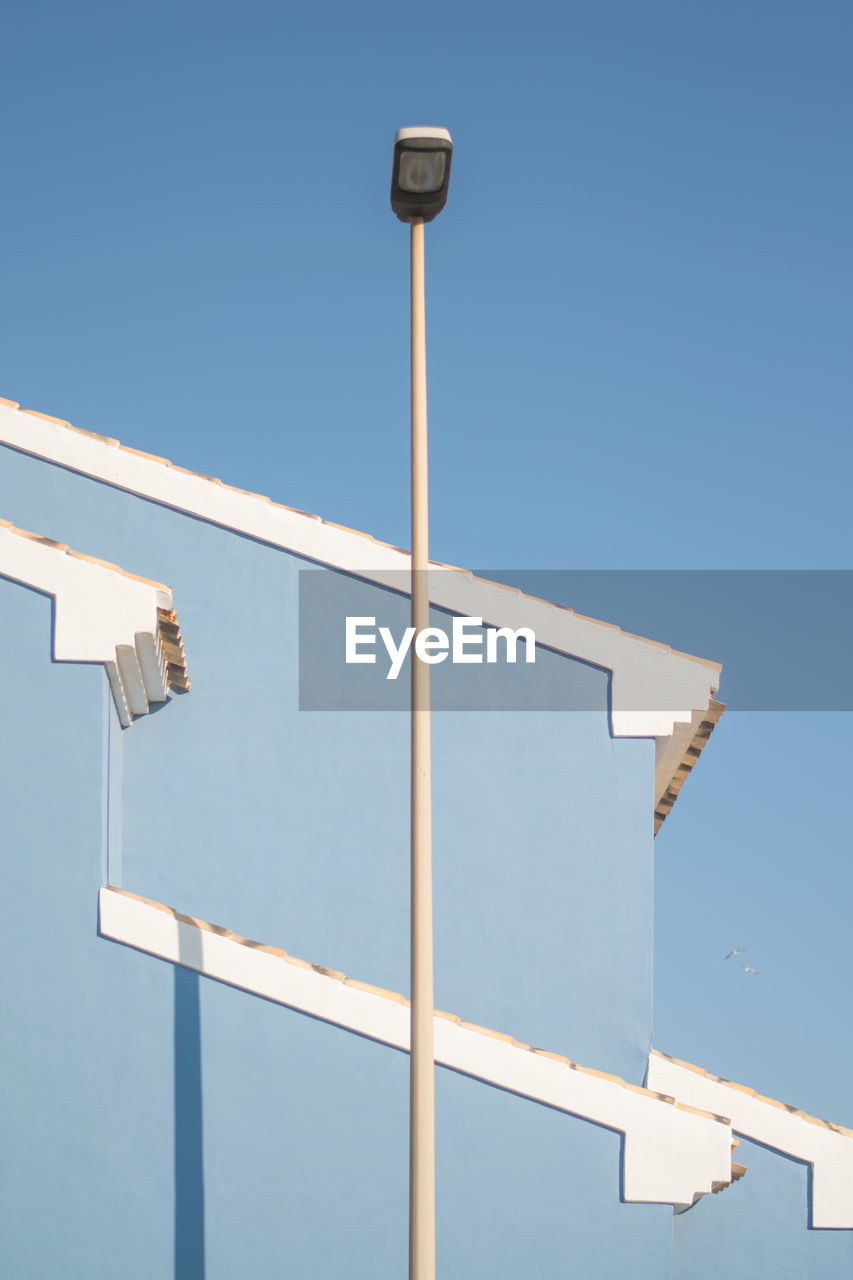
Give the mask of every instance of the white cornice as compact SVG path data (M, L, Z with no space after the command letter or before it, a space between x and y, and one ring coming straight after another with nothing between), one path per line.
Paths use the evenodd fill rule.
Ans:
M399 589L401 571L409 571L409 553L364 535L173 465L163 459L121 446L116 440L73 428L66 422L17 407L13 402L0 401L0 443L318 562ZM612 672L612 731L617 736L669 737L677 724L690 723L696 712L705 712L719 684L719 666L624 632L617 628L447 566L435 566L431 573L430 597L435 605L462 614L482 617L488 625L534 628L538 642Z
M680 1101L699 1107L719 1111L730 1117L733 1131L747 1138L811 1165L811 1225L815 1228L853 1228L853 1132L809 1115L801 1110L758 1094L753 1090L712 1075L695 1066L653 1051L648 1061L647 1087L666 1092Z
M580 1067L561 1056L536 1049L503 1035L438 1012L434 1021L436 1063L624 1134L623 1189L625 1200L689 1205L697 1197L731 1181L731 1130L726 1118L674 1103L672 1099L602 1072ZM408 1002L397 993L382 990L290 956L279 949L239 938L227 930L177 913L164 905L106 886L99 895L99 930L102 935L238 988L408 1052L410 1020Z
M150 704L165 701L171 679L187 688L184 674L177 669L183 666L183 652L174 617L170 588L128 573L115 566L69 549L66 545L13 527L9 522L0 520L0 575L50 596L55 600L53 654L56 661L104 663L122 725L130 725L133 716L148 713Z

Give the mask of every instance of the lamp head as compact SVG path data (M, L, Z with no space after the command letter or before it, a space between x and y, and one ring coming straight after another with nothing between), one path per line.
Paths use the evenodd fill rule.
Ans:
M410 222L415 219L430 221L443 209L447 199L453 144L449 132L444 128L423 127L397 130L394 142L391 193L391 209L401 221Z

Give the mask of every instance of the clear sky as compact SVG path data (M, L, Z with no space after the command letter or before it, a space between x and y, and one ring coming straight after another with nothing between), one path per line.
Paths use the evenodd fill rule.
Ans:
M179 0L135 6L87 0L72 5L35 1L8 9L3 22L3 290L0 395L404 546L408 544L407 232L387 207L393 131L418 123L449 126L456 144L449 205L427 232L433 557L456 564L521 569L851 568L851 165L853 10L847 2L632 0L575 3L289 4ZM850 714L728 713L658 839L656 1045L828 1118L853 1125L850 1059L851 892Z

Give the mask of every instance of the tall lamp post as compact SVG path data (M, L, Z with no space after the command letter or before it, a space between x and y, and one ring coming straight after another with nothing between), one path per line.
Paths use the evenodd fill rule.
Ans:
M413 643L411 653L411 947L409 1259L409 1280L435 1280L435 1161L434 1036L430 719L429 665L418 657ZM453 147L449 131L439 128L406 128L395 134L390 205L399 219L411 225L411 626L415 628L415 640L429 625L428 547L428 475L424 276L424 225L438 214L446 203Z

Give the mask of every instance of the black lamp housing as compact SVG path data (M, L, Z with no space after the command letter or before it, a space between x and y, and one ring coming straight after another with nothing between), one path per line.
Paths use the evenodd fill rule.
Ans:
M443 208L447 200L453 145L449 132L442 128L423 127L400 129L395 135L390 199L392 210L401 221L410 222L416 219L431 221Z

